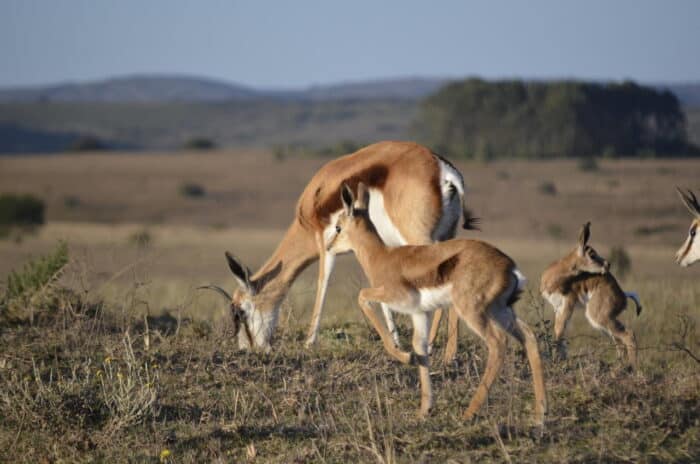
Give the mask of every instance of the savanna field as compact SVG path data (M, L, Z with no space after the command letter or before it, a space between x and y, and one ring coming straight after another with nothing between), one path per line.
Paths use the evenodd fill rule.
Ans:
M0 242L0 280L6 293L9 276L51 274L11 300L0 328L0 462L619 462L697 462L700 458L700 265L682 270L673 260L692 220L673 187L700 188L699 160L604 160L590 166L572 161L455 162L467 181L467 205L482 221L481 232L461 233L494 243L513 258L529 280L528 290L514 309L536 332L544 364L549 409L543 429L531 425L533 398L529 367L521 350L511 341L506 362L475 422L464 422L461 417L484 371L486 348L462 325L456 362L442 365L445 330L441 329L431 367L436 408L425 421L415 418L420 399L416 368L392 361L355 303L365 279L351 256L342 257L332 277L317 347L307 350L303 344L315 293L316 265L311 265L294 285L283 307L271 354L238 351L227 309L215 295L195 289L210 282L232 291L235 285L223 255L229 249L254 270L271 254L293 216L294 205L306 182L327 159L308 157L279 158L264 150L168 153L122 153L0 157L0 193L30 193L46 201L46 224L34 231L11 230ZM608 259L624 290L638 292L644 310L638 318L630 308L621 318L635 332L639 348L639 370L630 373L609 338L591 329L582 313L576 312L568 328L569 358L561 361L554 354L551 310L538 293L540 272L574 246L580 224L591 220L591 244ZM397 315L405 348L410 346L410 321Z

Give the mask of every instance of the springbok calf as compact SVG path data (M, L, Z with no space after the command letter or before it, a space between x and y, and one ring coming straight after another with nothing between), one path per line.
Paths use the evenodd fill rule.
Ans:
M542 296L553 306L555 313L555 338L562 358L566 357L566 350L562 338L568 322L576 307L584 308L586 317L592 326L609 334L619 348L619 341L626 347L630 364L635 367L637 349L634 333L626 328L617 318L627 305L627 298L631 298L635 303L638 316L642 309L636 294L632 292L624 292L614 277L609 271L610 264L599 255L588 243L590 236L590 221L582 226L577 244L573 250L561 259L551 264L542 274L540 289Z
M335 253L353 251L372 287L360 290L358 301L364 313L377 329L385 344L390 343L370 302L383 304L398 312L412 316L414 357L401 360L418 364L421 387L421 403L419 415L424 417L432 407L433 402L429 368L428 343L431 313L438 308L450 306L469 327L486 342L489 353L484 375L464 415L465 419L471 419L484 403L490 388L504 362L507 334L511 334L524 346L532 370L535 395L535 416L538 423L543 422L546 405L545 391L542 368L536 340L528 325L517 318L512 308L525 282L512 259L490 245L477 240L457 239L420 246L388 247L381 239L370 215L373 199L367 193L364 184L358 183L357 203L351 188L344 184L342 191L343 212L337 218L333 235L328 241L328 249Z
M677 187L677 190L682 201L694 217L689 229L688 236L683 244L676 254L676 261L680 266L685 267L690 266L700 259L700 245L696 239L696 235L700 226L700 206L694 193L689 190L685 193Z
M475 219L471 218L464 204L464 184L462 176L450 163L421 145L404 142L381 142L327 163L311 179L298 201L293 221L276 250L256 273L252 273L232 255L227 254L227 261L240 287L231 296L223 289L210 285L204 287L215 290L227 299L237 320L246 330L238 332L239 347L269 349L278 316L280 305L298 275L312 262L319 258L318 284L311 323L306 344L311 345L316 341L322 308L336 253L328 251L327 243L334 235L335 218L342 212L340 197L341 183L346 180L354 186L360 181L368 185L373 204L369 212L382 240L389 246L430 243L454 237L460 217L464 214L464 229L474 228ZM394 340L388 348L393 355L407 357L409 353L399 350L398 336L389 310L383 307L387 326ZM452 351L456 349L456 335L449 340Z

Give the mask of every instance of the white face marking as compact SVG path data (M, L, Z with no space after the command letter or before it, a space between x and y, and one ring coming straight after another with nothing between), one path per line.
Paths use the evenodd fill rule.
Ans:
M337 233L335 228L336 226L337 220L339 216L343 211L341 208L340 210L336 211L330 215L329 220L329 225L325 228L323 232L323 236L324 244L328 244L333 238Z
M695 239L695 236L691 236L689 235L684 243L677 253L677 259L679 264L683 267L687 267L691 265L700 260L700 241ZM681 256L685 251L689 247L690 247L689 251L681 259Z
M368 190L370 195L368 214L380 237L385 244L392 247L397 246L406 245L407 241L403 237L398 229L390 219L385 209L383 196L380 190L372 188Z
M276 324L279 308L276 307L271 310L264 313L253 308L252 302L245 302L242 307L246 314L248 326L256 346L265 350L270 350L270 341Z

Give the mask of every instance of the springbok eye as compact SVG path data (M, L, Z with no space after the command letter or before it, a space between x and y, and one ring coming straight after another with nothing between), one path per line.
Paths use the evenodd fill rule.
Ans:
M335 226L336 233L340 233L341 231L341 227L338 225Z
M690 229L689 233L690 237L694 237L696 234L696 228L694 227Z

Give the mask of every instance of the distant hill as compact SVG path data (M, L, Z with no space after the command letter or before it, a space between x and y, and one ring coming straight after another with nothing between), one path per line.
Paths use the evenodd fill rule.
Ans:
M81 137L96 137L109 148L156 149L177 149L193 138L207 138L219 146L252 147L283 146L298 151L336 146L341 142L367 143L383 139L411 139L417 137L415 124L421 101L437 92L452 80L445 78L425 78L415 77L373 80L313 86L305 89L259 89L222 81L188 76L156 75L135 75L90 82L34 87L0 89L0 153L43 152L63 151ZM656 83L654 88L671 90L684 105L689 139L697 144L700 139L700 83L666 85Z
M151 102L174 101L210 101L247 100L264 96L260 92L244 86L209 79L173 76L144 75L123 77L83 83L71 83L41 87L33 87L0 89L0 102L32 102L45 101L68 102Z
M305 89L261 89L224 81L197 77L169 75L134 75L80 83L68 83L45 86L0 88L0 103L52 101L61 102L115 102L124 103L147 102L210 102L243 101L259 99L285 101L367 100L380 99L420 100L436 92L452 79L412 77L381 79L323 85L315 85ZM667 84L663 83L651 84L658 89L667 89L676 95L683 106L700 107L700 82Z
M217 80L182 76L136 75L82 83L70 83L38 87L25 87L0 89L0 102L107 102L118 103L153 102L206 102L245 101L255 99L268 99L284 101L295 100L313 101L355 99L365 100L374 99L406 99L413 100L422 98L438 90L448 80L437 78L399 78L314 86L307 89L275 89L263 90Z

